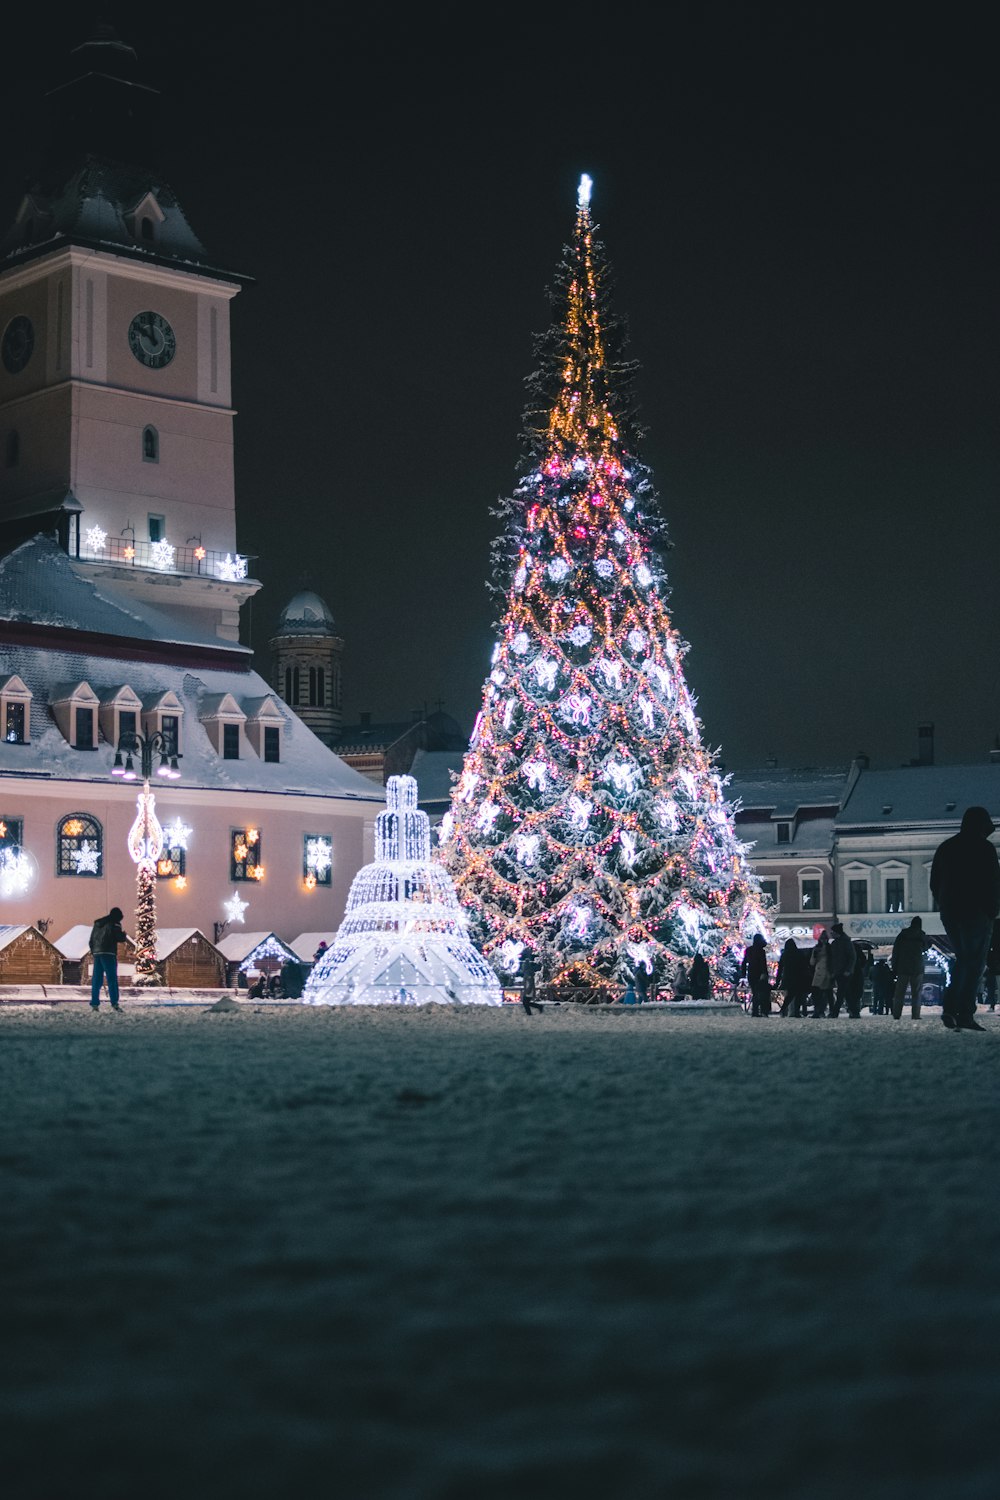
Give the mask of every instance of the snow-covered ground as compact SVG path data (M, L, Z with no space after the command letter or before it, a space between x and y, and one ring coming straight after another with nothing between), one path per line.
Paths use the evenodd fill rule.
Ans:
M289 1006L212 1015L197 1007L139 1008L119 1016L70 1006L0 1009L0 1185L2 1264L0 1443L3 1494L13 1500L336 1497L340 1500L634 1500L782 1500L992 1500L1000 1491L996 1435L1000 1294L996 1151L1000 1133L1000 1017L986 1016L987 1035L948 1033L933 1013L920 1022L755 1020L734 1009L709 1013L488 1009L329 1010Z

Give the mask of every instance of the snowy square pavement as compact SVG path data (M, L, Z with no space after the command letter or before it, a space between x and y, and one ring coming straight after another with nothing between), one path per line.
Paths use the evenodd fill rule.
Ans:
M647 1500L993 1500L1000 1491L997 1433L1000 1295L996 1152L1000 1133L1000 1020L986 1016L987 1035L948 1033L937 1020L754 1021L739 1011L693 1014L466 1009L370 1010L143 1008L118 1016L62 1006L0 1008L0 1201L2 1208L0 1483L5 1500L242 1500L287 1496L377 1500Z

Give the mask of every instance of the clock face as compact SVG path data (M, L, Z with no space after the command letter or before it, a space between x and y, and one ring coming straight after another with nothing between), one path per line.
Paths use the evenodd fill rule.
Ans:
M33 326L29 318L22 314L13 318L6 326L0 346L0 355L7 370L14 375L24 369L31 357L34 345L34 333Z
M128 333L129 345L134 356L145 366L156 369L164 367L170 363L176 351L176 337L169 323L158 313L147 311L136 314L130 323Z

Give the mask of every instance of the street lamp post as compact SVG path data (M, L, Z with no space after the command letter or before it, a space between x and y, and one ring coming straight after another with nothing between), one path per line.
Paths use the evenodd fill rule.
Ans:
M111 773L131 782L141 774L143 787L137 799L137 817L128 834L128 850L137 868L135 947L136 951L135 984L142 986L155 986L161 982L156 966L157 933L156 910L156 866L163 847L163 832L155 813L155 798L150 788L154 757L159 756L157 774L166 779L178 779L181 775L178 763L180 757L170 738L158 729L146 736L129 730L120 736ZM137 774L133 758L139 756L140 769Z

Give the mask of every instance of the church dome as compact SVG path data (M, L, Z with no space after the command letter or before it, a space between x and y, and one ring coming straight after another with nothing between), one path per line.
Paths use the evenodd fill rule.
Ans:
M336 628L332 613L323 599L313 591L299 591L288 603L281 612L277 635L305 634L334 634Z

